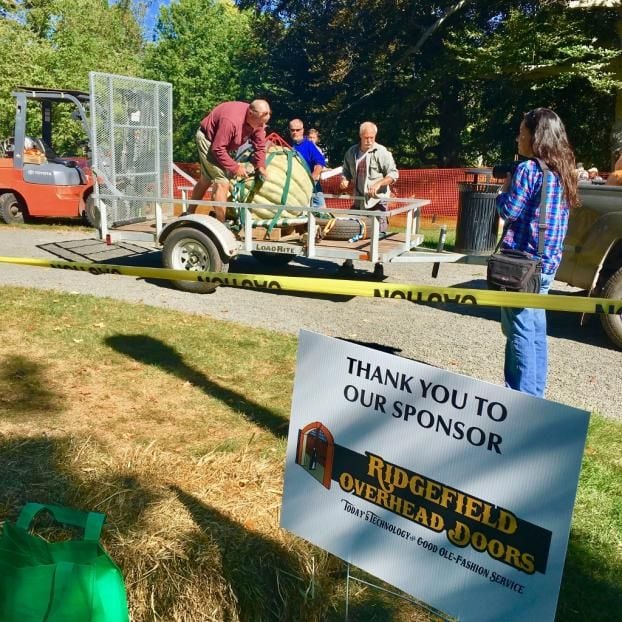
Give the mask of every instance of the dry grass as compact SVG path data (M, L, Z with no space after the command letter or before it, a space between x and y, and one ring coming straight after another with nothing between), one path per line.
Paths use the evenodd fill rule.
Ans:
M107 513L103 544L124 571L133 622L152 620L175 621L311 621L343 619L344 566L340 561L278 529L284 457L296 345L296 339L177 313L98 299L17 289L2 289L0 300L3 323L0 332L0 518L14 519L25 501L53 502ZM350 607L350 621L436 620L420 609L355 585Z

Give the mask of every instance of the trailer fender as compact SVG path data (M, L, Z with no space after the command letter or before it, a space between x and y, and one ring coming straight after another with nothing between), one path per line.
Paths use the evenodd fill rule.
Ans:
M164 245L165 241L171 232L182 227L190 227L204 232L212 239L218 248L223 261L228 262L238 254L239 248L239 243L232 232L221 222L214 217L203 214L189 214L180 217L169 223L164 227L160 235L159 240L160 245Z

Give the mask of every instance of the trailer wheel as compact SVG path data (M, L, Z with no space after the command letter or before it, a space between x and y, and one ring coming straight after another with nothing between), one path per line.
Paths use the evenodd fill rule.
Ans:
M262 251L252 251L251 254L256 260L270 267L276 268L284 266L290 263L294 259L294 255L286 253L278 253Z
M608 337L618 348L622 349L622 313L617 314L601 315L601 323ZM602 290L602 296L608 298L620 300L622 297L622 268L620 268L607 280Z
M216 245L209 236L200 230L189 227L182 227L173 231L164 242L163 253L163 263L166 268L189 271L228 272L229 263L223 263ZM199 281L191 281L181 280L170 282L177 288L181 290L196 293L212 293L218 287L216 285Z
M95 229L99 229L101 224L101 214L98 206L95 201L92 193L86 200L84 216L88 224Z
M15 194L8 192L10 193L4 193L0 195L0 219L5 223L10 225L13 224L20 224L24 222L24 215L20 203Z

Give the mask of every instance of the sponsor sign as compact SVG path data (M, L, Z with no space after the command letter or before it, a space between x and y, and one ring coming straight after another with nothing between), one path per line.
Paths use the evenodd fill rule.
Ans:
M348 342L301 330L287 451L281 526L438 609L467 622L554 620L589 416L587 412L527 395Z

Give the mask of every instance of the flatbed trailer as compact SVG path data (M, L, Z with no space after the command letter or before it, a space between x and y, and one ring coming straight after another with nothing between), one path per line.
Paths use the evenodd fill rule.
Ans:
M390 198L390 208L386 211L327 208L318 214L317 208L302 206L282 206L267 204L216 203L212 201L192 201L193 204L208 206L225 205L237 215L225 224L206 214L187 214L190 201L185 195L181 199L149 198L134 196L104 195L97 192L95 197L101 211L100 237L110 244L122 241L142 242L163 249L163 266L175 269L218 272L228 271L229 263L238 255L249 254L271 266L284 265L297 257L334 261L350 260L370 263L372 270L376 265L392 262L444 262L469 261L467 255L418 248L424 237L418 230L420 209L430 202L422 199ZM343 240L325 238L322 233L328 218L333 217L340 221L351 219L356 223L364 219L370 224L364 237ZM119 222L110 222L108 207L109 203L124 201L149 203L150 217L137 218ZM265 208L275 213L282 209L301 212L298 218L270 222L253 217L253 208ZM405 215L404 231L380 234L379 217L390 217ZM190 281L180 281L175 284L182 289L197 292L208 292L214 289L210 284ZM180 216L173 215L175 205L182 210Z

